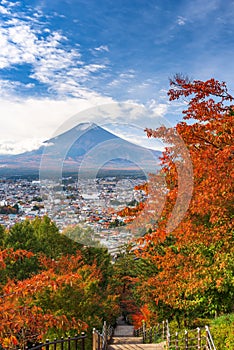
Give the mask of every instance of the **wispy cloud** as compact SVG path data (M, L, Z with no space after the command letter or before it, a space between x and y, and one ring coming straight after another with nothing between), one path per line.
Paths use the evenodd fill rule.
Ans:
M111 132L125 140L135 144L155 150L162 151L166 148L164 144L161 140L153 138L148 138L146 132L144 131L144 127L141 127L137 125L128 123L124 124L118 123L117 124L113 123L109 123L109 124L102 125L103 128Z
M129 83L129 79L130 80L136 77L135 71L132 69L125 72L121 73L107 85L112 86L114 86L121 85L125 83Z
M109 47L106 45L102 45L93 49L96 51L104 51L109 52Z
M166 113L168 109L168 105L170 104L166 103L161 103L156 100L153 99L149 101L147 105L149 109L153 111L156 116L164 116Z
M182 16L178 16L177 19L177 21L176 21L178 25L182 26L186 24L187 19L186 18Z
M95 73L100 72L106 68L104 64L88 64L83 61L77 45L75 48L69 46L68 39L61 31L51 30L44 24L35 23L24 18L17 18L16 13L6 8L10 3L4 2L6 6L1 6L0 11L8 15L8 19L4 22L0 24L0 69L7 69L26 64L29 65L28 78L41 84L47 86L49 92L65 95L72 95L77 96L77 92L81 89L83 93L84 88L81 84L94 78L95 80ZM101 51L108 51L108 47L103 45L95 49ZM41 13L34 12L34 18L41 17Z
M192 20L197 20L204 19L204 18L213 14L215 10L217 10L222 2L222 0L212 0L208 1L200 0L195 0L191 2L186 2L185 9L186 17L187 17ZM230 5L229 3L228 6Z

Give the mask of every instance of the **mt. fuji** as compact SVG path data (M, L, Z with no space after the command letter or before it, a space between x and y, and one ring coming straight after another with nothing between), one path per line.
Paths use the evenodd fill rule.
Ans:
M16 171L19 173L23 172L38 173L41 169L48 171L57 171L59 167L61 171L75 172L79 169L86 170L95 169L105 167L109 169L117 169L121 170L128 169L139 169L151 172L154 171L158 163L158 158L161 152L145 148L134 144L123 139L108 131L94 123L81 123L67 131L44 142L44 145L35 150L17 155L0 156L0 174L7 174Z

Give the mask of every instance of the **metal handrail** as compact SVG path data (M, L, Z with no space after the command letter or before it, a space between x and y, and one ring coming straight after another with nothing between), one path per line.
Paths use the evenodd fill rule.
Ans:
M139 328L134 331L134 336L143 336L143 343L152 343L157 342L161 337L161 340L165 340L165 345L167 350L172 349L180 350L193 349L200 350L204 349L209 350L216 350L211 333L208 326L206 326L202 329L198 327L198 328L190 330L184 330L180 332L176 332L171 335L169 325L168 319L160 324L154 327L146 328L145 323L143 323L143 326Z
M212 336L210 332L210 330L208 326L205 326L206 332L207 346L209 350L216 350L216 348L214 344Z
M81 342L81 349L84 350L85 350L85 340L87 337L83 331L80 336L77 335L73 337L62 338L60 339L55 339L52 341L51 342L48 338L45 342L46 343L40 342L40 343L36 345L32 345L32 347L26 347L27 350L39 350L43 348L47 349L45 350L50 350L50 345L53 345L53 350L56 350L57 346L57 344L61 344L61 349L63 349L64 342L68 344L68 348L70 348L72 342L73 343L75 344L75 349L77 350L78 348L78 343Z
M142 337L143 335L143 327L138 327L140 328L134 329L134 336L137 337Z
M149 328L146 328L145 322L144 321L142 327L139 328L134 330L134 336L142 337L143 339L143 343L152 343L161 338L163 340L165 340L166 336L166 325L164 320L163 322Z
M110 325L108 327L105 320L104 322L102 332L100 332L94 328L93 329L93 350L106 350L108 345L110 342L112 338L114 332L114 328Z

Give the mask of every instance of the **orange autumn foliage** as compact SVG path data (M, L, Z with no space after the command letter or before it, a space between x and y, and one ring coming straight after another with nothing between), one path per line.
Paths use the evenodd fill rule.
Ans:
M147 196L149 192L149 186L147 182L146 183L140 184L135 186L134 189L139 191L140 190L145 192Z
M38 341L43 339L49 329L55 328L64 331L74 329L77 333L87 329L87 324L79 318L55 312L49 306L49 299L58 295L69 286L76 293L87 290L87 294L92 285L98 284L102 277L95 264L91 265L87 265L83 262L81 254L78 252L76 256L62 257L55 260L42 256L41 261L44 271L22 281L16 281L10 280L1 288L0 311L0 343L9 349L14 348L16 339L21 348L25 347L28 341L33 342ZM20 256L32 256L26 252L20 251L11 255L16 259ZM45 292L48 298L47 302L47 306L40 302ZM1 256L8 257L5 251ZM93 296L97 299L97 294Z
M8 249L0 250L0 269L4 269L6 266L6 262L4 262L8 259L11 259L12 261L16 261L21 258L31 258L34 254L25 250L19 249L15 251L14 252L13 248L6 248Z
M117 211L117 215L121 216L122 217L128 217L129 221L132 221L136 215L138 215L144 208L144 203L140 202L136 207L126 207L122 210L118 212Z
M125 218L124 221L126 223L130 223L142 212L145 207L145 203L141 202L134 207L126 207L123 209L117 212L117 216L118 215ZM146 195L148 195L149 189L148 183L147 182L142 184L134 186L134 190L139 191L144 191Z
M134 314L132 317L134 328L137 329L141 327L142 327L144 321L147 325L148 328L150 325L151 312L150 311L147 304L144 304L140 309L138 313Z
M158 268L158 273L142 282L141 290L145 298L155 308L160 305L161 309L169 310L173 313L186 310L187 316L201 312L208 313L231 310L233 288L233 259L234 255L233 218L233 199L234 177L233 165L234 155L233 135L234 127L234 107L231 103L234 99L228 92L225 83L211 79L205 82L197 80L191 81L180 76L176 76L171 82L172 88L168 92L170 100L175 100L181 97L190 98L187 109L183 111L184 120L191 119L191 123L181 122L174 128L169 129L162 127L156 130L146 129L148 137L160 137L167 143L172 145L165 150L162 159L162 168L165 178L160 190L160 183L152 177L155 184L152 188L151 195L157 198L160 193L164 193L165 199L164 206L159 217L153 211L153 207L144 210L144 216L140 216L141 222L146 226L155 214L155 219L151 226L153 232L147 234L138 241L142 249L135 253L149 260ZM172 212L177 206L175 218L183 212L183 202L190 190L193 183L192 194L187 210L172 229L168 229L172 216ZM192 180L189 185L182 179L180 184L178 175L179 167L183 167L184 177L189 170L185 163L189 161L185 152L189 152L190 161L193 167ZM178 141L178 134L184 142ZM178 196L183 199L179 203Z

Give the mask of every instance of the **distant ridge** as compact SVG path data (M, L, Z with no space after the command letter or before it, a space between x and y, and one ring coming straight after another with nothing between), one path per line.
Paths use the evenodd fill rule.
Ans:
M106 130L94 123L86 122L79 124L72 128L44 142L44 145L35 150L16 155L8 155L0 156L0 175L15 170L18 172L39 172L41 164L49 170L54 170L60 163L65 172L75 172L81 167L93 168L102 166L110 170L116 169L121 170L139 170L145 167L151 171L154 169L161 152L147 149L127 141Z

